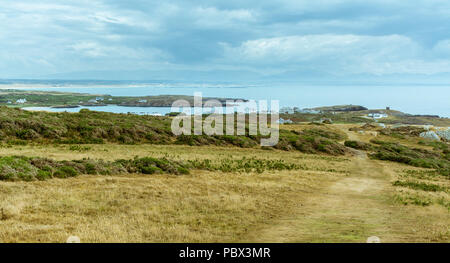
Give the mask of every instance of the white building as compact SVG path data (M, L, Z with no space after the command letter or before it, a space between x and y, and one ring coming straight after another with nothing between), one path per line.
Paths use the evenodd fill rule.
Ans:
M142 99L137 102L141 103L147 103L147 100L146 99Z
M277 122L280 124L291 124L294 122L292 120L288 119L286 120L282 118L280 118Z
M27 100L25 99L18 99L16 102L16 103L21 104L23 104L27 102Z
M388 116L387 114L383 113L369 113L367 116L371 118L378 119L383 118L387 118Z

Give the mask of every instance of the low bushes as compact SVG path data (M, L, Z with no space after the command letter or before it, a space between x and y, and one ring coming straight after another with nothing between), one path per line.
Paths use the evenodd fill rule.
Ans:
M0 160L0 180L16 180L18 179L28 181L38 177L39 169L31 164L26 158L14 157L2 157Z
M434 151L418 148L412 148L398 143L382 141L380 140L372 139L370 144L358 141L345 141L345 146L356 149L363 150L370 152L369 156L374 159L390 161L401 163L417 167L436 169L435 172L446 177L450 175L450 156L448 148L448 145L441 143L429 145L434 147Z
M158 144L180 144L196 146L203 145L234 146L247 148L252 147L259 147L262 135L248 135L249 127L246 127L246 136L224 135L220 136L192 135L175 136L171 130L171 124L172 118L168 117L144 116L129 114L120 114L90 111L84 109L77 113L64 113L32 112L0 106L0 139L11 145L25 145L31 142L36 143L52 143L76 145L81 144L102 144L106 143L137 144L145 143ZM297 150L307 153L323 153L333 155L345 155L345 147L336 142L345 139L345 134L324 128L313 127L300 132L296 132L284 130L280 130L280 137L279 144L273 148L285 150Z
M142 116L127 114L119 114L82 110L78 113L64 113L32 112L2 106L0 109L0 132L4 141L16 142L14 141L30 142L72 144L102 144L107 142L124 143L159 143L173 140L174 136L170 130L171 119L167 117Z
M71 161L56 161L44 158L32 158L20 156L13 156L11 157L0 157L0 180L8 180L12 181L19 180L29 181L34 180L43 180L51 178L67 178L76 176L82 174L98 174L105 175L116 174L133 173L152 174L157 173L180 174L185 174L189 173L188 167L180 163L174 161L170 161L166 159L146 158L138 158L130 160L119 160L112 162L108 162L100 160L93 160L87 159Z
M344 145L348 147L360 150L369 150L373 149L372 145L370 145L370 144L358 141L345 141Z
M126 169L130 173L135 173L150 174L159 173L182 174L188 174L189 172L188 167L183 164L174 161L170 161L164 158L160 159L148 157L142 158L136 158L132 160L119 160L114 163L120 165Z
M207 170L226 172L254 172L261 173L267 170L269 171L278 170L288 170L301 169L301 167L295 164L286 163L285 161L281 160L270 160L250 158L245 158L241 159L226 159L214 162L208 159L200 160L189 160L188 162L192 168Z
M429 151L424 149L414 148L410 148L406 146L396 143L386 142L376 140L372 140L371 142L377 144L376 151L375 153L370 155L371 157L375 159L392 161L407 164L413 166L427 168L433 168L438 169L444 171L450 167L450 162L446 159L444 154L436 151Z
M412 189L425 191L434 192L443 192L447 191L447 188L442 186L420 182L406 181L398 181L398 180L393 183L394 187L395 186L407 187Z
M345 139L345 135L333 131L322 129L316 128L309 129L299 132L296 131L280 130L280 139L278 144L274 147L278 149L286 150L290 150L294 149L301 152L314 154L321 153L325 153L331 155L344 155L347 151L346 147L338 143L337 140L341 140Z
M59 161L43 158L34 158L19 156L14 156L10 157L0 157L0 180L14 181L21 180L25 181L40 180L44 180L52 178L65 178L74 177L81 174L98 174L102 175L121 174L135 173L146 174L171 174L180 175L189 174L191 169L196 169L226 172L254 172L261 173L265 171L303 169L299 165L287 163L283 160L247 159L226 159L214 162L210 160L193 160L182 162L159 158L146 157L127 160L123 159L112 162L97 160L86 159L70 161Z

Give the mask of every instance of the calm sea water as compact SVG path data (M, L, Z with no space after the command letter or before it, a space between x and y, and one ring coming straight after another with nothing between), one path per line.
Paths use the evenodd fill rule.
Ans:
M22 86L21 89L73 92L97 94L107 94L115 96L176 95L192 95L196 92L201 92L204 97L225 97L264 100L279 100L281 106L295 106L301 108L347 104L360 105L373 109L380 109L388 106L394 109L413 114L430 114L450 117L450 85L420 86L322 86L289 83L277 84L250 85L232 84L219 84L153 83L154 84L125 85L65 85L61 86L49 85L38 85ZM163 114L169 111L169 108L150 108L108 106L104 107L92 107L93 110L117 112L135 112L158 113ZM54 111L77 111L82 108L75 109L50 109Z
M119 113L123 113L125 114L130 113L140 115L147 115L162 116L168 113L173 112L186 112L193 114L204 114L216 112L214 107L210 108L193 107L190 109L184 109L175 107L173 110L171 107L127 107L115 105L107 105L105 106L81 106L77 108L62 108L40 107L24 107L23 109L34 111L40 111L63 112L78 112L82 109L88 109L92 111L97 111ZM224 106L222 109L223 113L228 112L240 112L238 107L231 107L227 110ZM248 112L250 108L245 108L245 113ZM245 103L242 105L245 107Z

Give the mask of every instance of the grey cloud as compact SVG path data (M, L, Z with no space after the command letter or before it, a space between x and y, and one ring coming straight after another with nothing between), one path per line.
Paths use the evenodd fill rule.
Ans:
M183 1L179 0L159 1L131 0L53 1L10 0L3 4L0 15L0 77L34 74L52 74L64 72L86 70L145 70L162 68L249 70L257 72L276 71L290 71L297 68L332 71L342 74L352 74L358 71L371 74L414 73L428 74L446 72L450 57L449 37L450 33L450 2L441 0L394 1L330 0L307 1L291 0L270 1L266 0L237 1L201 0Z

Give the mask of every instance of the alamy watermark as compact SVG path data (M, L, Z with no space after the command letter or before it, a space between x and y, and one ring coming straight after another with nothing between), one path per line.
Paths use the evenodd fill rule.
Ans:
M202 93L194 93L194 105L192 105L186 100L177 100L172 105L171 112L182 112L172 120L171 129L174 135L207 135L211 136L216 135L228 135L245 136L248 129L248 135L258 136L256 135L262 135L260 146L274 146L278 143L279 137L279 100L270 100L270 108L267 100L259 100L258 102L254 100L247 101L235 100L227 100L225 104L215 99L208 100L203 103ZM211 113L203 120L203 113ZM269 115L270 117L270 125L269 122Z

